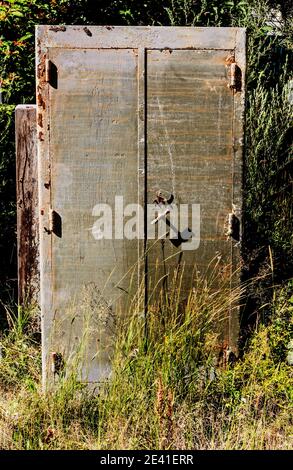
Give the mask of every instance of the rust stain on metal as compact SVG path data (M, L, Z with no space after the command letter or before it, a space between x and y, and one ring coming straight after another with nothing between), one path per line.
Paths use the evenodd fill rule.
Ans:
M83 28L83 29L86 34L90 37L92 36L92 32L86 27Z
M230 64L235 63L235 56L234 54L230 54L230 55L226 57L225 62L228 64L226 65Z
M44 79L45 81L46 69L46 63L47 57L46 59L46 54L41 54L42 60L38 63L37 68L37 77L39 81L39 87L42 82Z
M50 31L57 32L64 32L66 31L66 27L61 25L62 26L50 26L49 29Z
M43 108L44 110L46 109L46 105L45 101L44 101L41 93L38 93L37 96L37 102L38 106Z
M45 68L45 65L43 64L39 64L37 68L37 75L38 79L41 79L42 75L43 76Z
M41 127L43 127L43 118L42 114L38 114L38 125Z
M172 48L168 47L165 47L159 50L162 52L169 52L171 54L173 52Z

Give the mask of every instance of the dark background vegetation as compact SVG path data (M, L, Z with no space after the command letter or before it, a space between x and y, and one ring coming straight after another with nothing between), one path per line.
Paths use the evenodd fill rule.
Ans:
M249 329L255 320L253 313L270 296L270 286L286 282L293 274L292 154L290 157L290 113L288 84L292 73L290 66L292 56L292 1L288 0L279 1L253 0L234 1L230 0L103 0L99 1L87 0L9 0L0 2L0 75L2 82L2 103L0 107L0 276L1 287L0 298L5 302L15 301L16 285L16 253L14 109L17 104L35 103L34 27L38 24L138 25L225 26L240 26L248 28L248 56L245 149L244 194L245 235L243 252L244 260L243 278L268 274L264 279L255 283L249 294L243 322L244 329Z

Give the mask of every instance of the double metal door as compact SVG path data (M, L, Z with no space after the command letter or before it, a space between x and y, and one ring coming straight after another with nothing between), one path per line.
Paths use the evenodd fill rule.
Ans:
M204 275L213 258L220 256L224 275L229 277L239 264L240 221L242 196L242 153L245 63L245 30L240 28L39 26L37 30L37 104L39 179L40 194L41 294L44 380L53 373L49 362L61 354L68 358L80 346L87 329L83 381L96 382L109 374L112 329L117 317L134 309L144 312L149 292L172 278L179 265L183 271L181 287L183 297L188 294L195 269ZM237 313L230 316L224 335L231 348L236 348L238 329ZM167 238L162 241L156 230L165 222ZM170 222L171 212L175 206L179 209L177 222ZM155 203L160 214L148 215Z

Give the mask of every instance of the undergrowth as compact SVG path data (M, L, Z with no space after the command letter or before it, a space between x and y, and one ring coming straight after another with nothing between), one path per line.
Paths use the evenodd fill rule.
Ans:
M259 324L240 359L229 362L225 361L221 351L217 350L219 332L214 330L214 321L221 325L231 299L222 287L216 292L207 285L200 293L196 288L192 291L185 311L180 315L172 315L172 305L166 306L163 325L156 308L150 311L148 326L148 343L146 348L143 319L136 315L126 321L118 336L113 357L113 369L111 379L93 392L80 383L74 368L68 368L68 373L60 378L55 386L42 393L41 383L40 347L35 341L35 328L30 328L31 313L25 317L21 311L14 318L10 315L11 328L1 339L2 358L0 362L1 412L0 447L7 449L289 449L292 445L292 368L287 362L288 346L292 328L293 299L291 283L279 290L270 307L273 311L272 321L268 325Z

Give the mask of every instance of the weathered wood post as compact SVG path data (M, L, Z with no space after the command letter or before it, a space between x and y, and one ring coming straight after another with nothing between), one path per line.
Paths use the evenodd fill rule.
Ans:
M39 248L38 207L38 173L37 158L36 135L36 105L17 105L15 112L16 150L16 179L17 201L17 240L18 262L18 301L20 305L39 305Z

